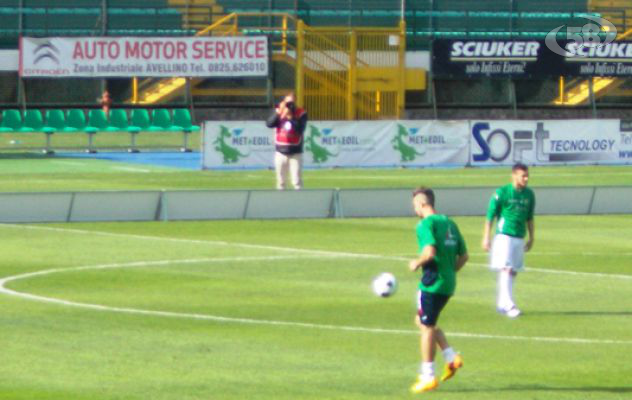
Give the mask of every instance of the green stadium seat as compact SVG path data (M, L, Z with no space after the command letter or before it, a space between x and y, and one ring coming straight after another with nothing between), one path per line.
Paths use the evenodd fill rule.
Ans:
M194 125L192 124L191 115L188 109L183 108L179 108L174 110L173 119L173 126L170 128L173 130L180 130L184 132L199 131L201 126Z
M100 131L104 131L108 128L108 124L107 117L105 113L102 109L91 109L89 112L89 120L87 125L84 130L88 136L88 143L87 147L86 152L91 153L96 153L93 144L93 138L96 133Z
M107 127L106 131L112 132L123 131L127 131L129 126L129 122L127 112L127 110L123 109L111 109L110 112L109 126Z
M51 141L54 133L59 131L63 131L66 126L66 120L64 111L60 109L52 109L46 111L45 117L46 121L45 125L40 129L46 134L46 147L43 152L46 154L54 154Z
M145 131L149 129L151 122L150 123L149 113L147 109L133 109L131 115L131 120L130 124L128 128L128 132L133 133L138 133L141 131Z
M89 121L84 131L89 134L94 134L100 131L104 131L108 128L108 124L107 117L105 113L102 109L93 109L89 111Z
M51 134L58 131L63 131L66 126L66 118L63 110L59 109L51 109L46 112L46 123L42 130L44 133Z
M152 123L148 130L153 131L167 131L172 130L173 122L170 114L168 109L163 108L153 110L152 117Z
M190 133L194 131L199 131L200 127L192 124L191 115L188 109L183 108L179 108L174 110L173 117L173 125L170 130L178 130L183 132L183 145L181 148L181 152L190 152L191 150L188 145L188 138Z
M22 127L20 128L20 132L37 132L42 131L44 124L42 113L39 109L29 109L25 111Z
M128 152L135 153L139 151L136 147L136 135L143 131L148 131L151 124L148 109L133 109L131 115L131 121L129 127L127 129L131 136L130 139L130 146Z
M22 116L19 110L15 109L9 109L3 111L2 116L2 122L0 125L0 132L10 132L19 131L22 126Z
M75 132L82 131L86 128L87 124L85 114L82 109L71 109L68 113L66 121L66 127L62 130L65 132Z

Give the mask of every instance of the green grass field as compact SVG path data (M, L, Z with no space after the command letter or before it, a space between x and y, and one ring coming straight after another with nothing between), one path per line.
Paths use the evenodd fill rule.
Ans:
M458 291L439 320L455 348L465 356L465 367L434 393L415 396L407 393L418 369L418 336L412 323L417 276L407 271L405 260L415 255L414 219L379 219L70 224L50 225L0 225L0 262L3 280L0 296L1 355L0 370L0 399L276 399L405 399L418 397L444 399L628 399L632 394L630 356L632 349L632 216L537 217L537 239L533 251L526 256L529 270L519 277L515 295L525 315L513 321L494 312L494 276L485 267L486 256L479 248L482 218L457 218L469 246L471 261L460 274ZM393 271L401 282L398 293L388 300L375 297L369 288L372 277L382 271Z
M414 396L407 393L419 364L418 335L413 324L417 275L407 272L406 260L415 255L414 219L377 219L5 225L0 225L0 400L229 399L405 399L419 397L450 399L628 399L632 394L628 353L632 350L632 216L538 217L535 249L526 258L530 270L519 277L516 292L524 316L511 321L494 312L495 278L485 267L486 256L479 248L482 218L457 218L470 247L471 261L461 274L458 291L439 321L465 359L465 368L435 393ZM5 153L0 159L0 191L150 190L161 189L273 189L273 171L193 171L108 161ZM327 170L305 171L307 188L413 187L423 184L436 187L463 186L497 186L508 182L508 168L470 169ZM532 167L531 186L631 185L632 167ZM370 292L370 280L381 271L393 271L401 283L394 298L379 299Z
M4 154L0 159L0 191L65 191L88 190L144 190L177 189L273 189L275 185L274 172L269 170L239 171L196 171L147 165L68 157L48 157L31 154ZM422 184L434 187L477 186L499 186L509 181L509 168L502 168L406 169L332 169L308 170L304 172L305 188L412 188ZM532 186L561 186L632 185L632 166L583 166L561 167L534 167L530 168Z

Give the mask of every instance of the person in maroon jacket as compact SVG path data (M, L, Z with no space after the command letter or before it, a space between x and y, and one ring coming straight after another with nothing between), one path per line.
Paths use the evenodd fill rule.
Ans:
M266 125L270 128L275 128L275 167L276 173L277 189L282 190L286 188L286 178L289 171L294 189L299 190L303 187L302 178L302 170L303 136L307 123L307 114L305 110L296 106L294 93L289 93L276 108L274 112L266 121Z

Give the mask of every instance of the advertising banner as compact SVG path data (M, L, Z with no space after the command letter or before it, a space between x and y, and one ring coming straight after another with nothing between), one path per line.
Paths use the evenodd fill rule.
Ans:
M20 75L24 77L52 77L56 78L75 77L219 77L260 76L264 77L268 75L268 45L266 36L250 36L246 37L65 37L40 38L22 37L20 43Z
M620 120L545 120L539 121L504 120L500 121L471 121L471 166L492 165L511 165L517 162L534 165L632 163L632 158L626 160L628 154L626 149L632 150L632 133L622 132Z
M304 136L304 166L313 168L326 167L416 167L440 165L466 165L469 157L468 121L370 121L359 122L317 121L308 123ZM274 150L274 131L266 127L263 122L206 122L204 131L203 168L273 168Z
M620 163L632 164L632 120L620 120L619 145L619 159Z
M463 77L493 77L504 78L511 77L524 78L536 76L560 76L562 65L562 57L550 51L543 40L469 40L435 39L433 43L432 71L434 76Z
M572 76L585 76L628 77L632 76L632 42L628 41L616 41L618 42L606 43L594 47L579 46L577 43L571 42L566 43L563 50L564 71L561 75Z
M433 50L432 67L434 76L442 77L499 78L515 77L513 78L556 77L562 76L575 77L592 77L596 76L615 77L632 77L632 41L622 41L603 43L594 46L582 45L575 41L554 41L549 38L545 41L539 40L447 40L437 39L433 41Z

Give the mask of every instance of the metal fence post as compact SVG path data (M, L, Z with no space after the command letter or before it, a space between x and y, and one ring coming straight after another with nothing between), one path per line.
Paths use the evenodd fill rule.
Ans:
M350 41L349 60L348 82L347 87L347 120L354 120L356 115L356 93L357 71L357 34L356 30L352 28L350 33L351 35Z
M304 70L303 59L305 40L305 26L302 20L298 19L296 27L297 33L296 56L296 66L295 71L296 75L295 80L295 86L297 105L301 107L305 107L304 88Z
M401 19L399 25L399 39L398 64L399 71L397 101L397 119L402 119L405 107L405 98L406 76L406 67L405 63L406 51L406 23L404 19Z

